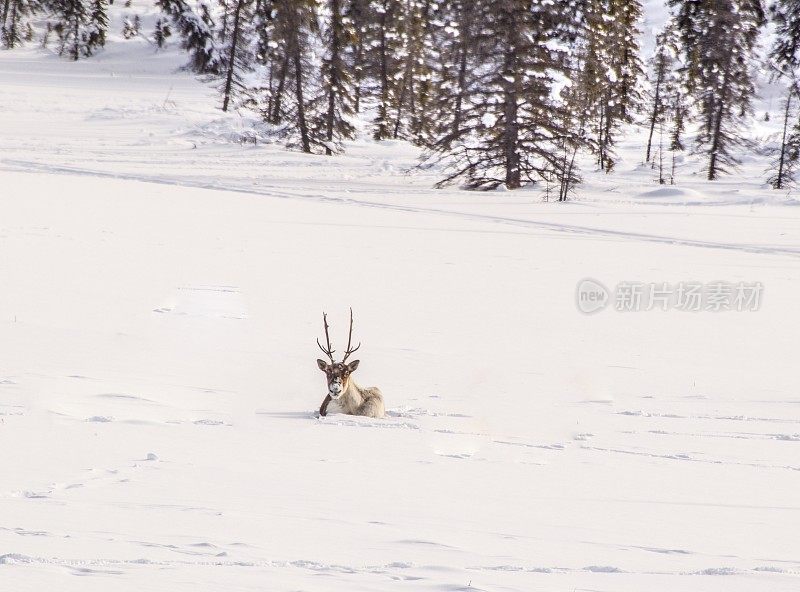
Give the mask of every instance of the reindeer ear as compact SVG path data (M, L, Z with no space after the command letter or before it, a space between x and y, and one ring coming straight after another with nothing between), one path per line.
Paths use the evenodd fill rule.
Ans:
M328 365L325 361L321 359L317 359L317 364L320 370L325 371L326 371Z
M350 372L354 372L357 368L359 364L360 360L354 360L347 365Z

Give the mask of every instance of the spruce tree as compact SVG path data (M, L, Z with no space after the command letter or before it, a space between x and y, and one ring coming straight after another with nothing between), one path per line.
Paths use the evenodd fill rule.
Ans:
M11 0L2 0L2 10L0 10L0 32L5 33L8 16L9 13Z
M800 65L800 0L775 0L770 7L770 11L775 27L775 40L770 52L769 57L782 75L788 75L795 73Z
M586 74L580 77L583 84L589 86L583 92L589 103L597 150L597 161L600 169L609 172L615 165L614 145L621 125L632 122L632 115L639 109L641 101L639 82L643 69L639 56L638 35L638 23L641 17L641 2L637 0L580 0L577 4L577 13L580 24L579 42L585 46L583 65Z
M592 111L585 94L581 90L581 85L573 84L562 91L561 97L564 102L563 114L562 118L564 129L557 144L557 160L554 167L545 176L547 196L549 202L551 187L558 189L557 197L558 201L567 201L577 185L582 181L577 164L578 153L583 148L591 147L596 149L596 146L589 137L587 131L587 117Z
M800 163L800 112L794 103L800 100L800 83L794 82L789 88L784 104L783 125L780 146L777 152L777 156L771 166L772 173L767 182L775 189L783 189L794 183L797 170Z
M782 189L794 182L800 156L800 111L796 107L796 103L800 101L800 0L776 0L769 8L775 27L775 39L768 56L778 76L788 82L784 104L783 127L778 155L771 167L772 173L768 181L773 188Z
M480 53L476 36L479 25L476 17L478 13L478 5L471 0L446 0L439 6L439 13L433 23L432 42L438 50L438 59L432 60L432 71L434 96L431 107L433 123L433 147L440 150L448 150L453 141L461 136L467 108L467 97L474 80L473 71L476 66L476 58Z
M411 13L412 22L409 28L410 56L408 101L408 128L406 137L417 145L424 146L429 144L434 133L433 104L435 100L434 75L436 52L434 45L432 23L438 16L439 4L431 0L417 0L414 4Z
M311 46L314 36L318 34L316 4L315 0L273 0L271 13L273 22L270 42L272 46L271 59L273 63L270 78L270 90L271 102L267 119L272 123L280 126L280 130L292 146L298 146L303 152L312 153L312 145L319 145L322 141L312 124L320 108L318 95L316 100L311 88L315 78L311 62Z
M251 27L253 23L254 0L230 0L230 10L224 14L224 27L228 32L222 39L222 45L219 49L220 61L220 72L222 76L222 83L220 88L223 98L222 111L228 111L231 101L235 94L245 90L244 73L252 71L254 58L251 48L251 41L254 37Z
M674 96L675 88L674 71L676 64L674 31L669 28L657 36L656 51L650 62L651 82L650 102L648 113L649 132L646 147L646 155L645 162L650 162L651 158L653 136L657 126L662 125L669 114L670 98Z
M270 42L273 28L272 21L272 0L255 0L252 18L252 28L255 38L251 41L254 60L256 67L265 67L269 65L271 56Z
M402 26L398 31L401 41L400 49L397 53L398 81L393 107L391 137L396 138L406 138L423 145L430 136L431 126L429 107L431 100L431 23L434 7L431 0L405 0L402 5Z
M141 24L141 20L138 15L134 15L132 18L129 16L125 17L123 23L123 27L122 34L125 39L132 39L140 34Z
M31 0L5 0L3 7L2 18L0 21L0 40L6 49L12 49L23 42L27 35L27 29L31 26L25 22L24 18L33 15L39 6Z
M98 48L104 46L108 24L106 0L55 0L50 8L57 19L57 27L60 37L59 55L66 54L73 60L92 55Z
M91 55L96 47L105 47L106 38L106 34L108 27L108 0L91 0L90 5L90 15L85 46L87 55Z
M686 95L681 84L674 84L671 94L667 97L668 101L667 110L671 115L672 119L672 125L669 134L669 149L671 153L671 175L670 173L671 184L674 184L675 173L677 160L677 153L684 151L685 147L683 139L686 124L688 108L686 101Z
M348 40L348 49L352 54L352 74L354 89L353 108L356 113L360 113L363 87L366 78L369 74L369 50L371 39L371 24L375 18L375 14L371 8L371 0L347 0L348 4L346 11L346 17L351 24L353 34Z
M190 55L190 61L188 67L195 72L202 74L219 74L220 62L214 38L214 23L205 4L199 4L199 14L193 10L185 0L156 0L156 4L171 20L182 39L182 46Z
M340 151L342 139L350 139L354 137L355 129L350 121L354 111L355 92L351 70L351 65L346 58L345 50L355 37L355 32L352 26L352 22L345 13L345 0L327 0L328 21L322 34L325 51L322 66L322 96L324 108L317 119L315 128L316 134L320 136L327 156Z
M285 115L284 101L291 62L291 55L288 50L287 44L286 27L282 24L283 18L278 18L273 22L268 51L269 74L268 87L268 98L266 110L266 120L270 123L277 125L281 123ZM276 0L277 5L282 0Z
M475 23L480 23L470 46L474 62L483 66L472 71L463 106L462 121L458 134L446 142L438 142L434 151L442 162L448 162L451 170L439 186L463 178L467 188L491 189L502 185L511 190L561 174L561 148L566 137L574 137L573 132L565 127L567 120L564 107L555 96L555 75L564 75L565 54L559 49L563 15L552 10L551 3L546 0L501 0L495 3L486 0L473 3Z
M641 108L642 96L640 86L640 82L644 74L644 68L640 56L639 38L641 33L638 27L642 17L642 0L611 0L610 7L610 13L615 23L613 39L615 40L620 54L615 64L618 69L618 84L616 89L619 117L622 122L629 123L633 121L633 115Z
M219 19L220 23L216 28L217 40L220 44L224 44L227 40L228 32L232 21L231 14L234 9L235 11L236 0L217 0L217 4L219 8L218 13L221 12Z
M153 34L153 39L158 49L162 49L165 47L167 40L171 35L171 30L168 23L163 19L159 18L156 22Z
M392 114L396 113L399 102L400 88L397 78L402 78L402 68L403 44L405 21L402 4L396 0L374 0L371 7L376 16L371 33L374 37L372 61L378 84L378 105L373 138L377 140L393 138L394 128Z
M697 148L708 155L708 163L705 168L708 180L715 180L730 167L739 164L733 149L746 143L741 132L747 117L752 114L752 99L755 92L752 73L755 47L760 29L765 21L761 0L670 0L670 4L677 8L674 22L680 37L685 59L685 67L688 90L697 103L702 121L697 139Z

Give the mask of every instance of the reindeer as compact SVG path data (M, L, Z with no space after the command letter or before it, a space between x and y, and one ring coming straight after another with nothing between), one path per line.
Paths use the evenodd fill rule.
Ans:
M385 415L384 401L380 391L377 387L364 388L359 386L351 377L359 365L359 359L346 364L349 356L360 348L360 342L355 348L351 348L351 344L353 324L353 315L351 307L350 312L350 326L347 349L341 362L335 362L333 355L335 351L331 345L326 313L323 312L323 318L327 348L322 346L317 338L317 344L329 359L330 363L321 359L317 359L318 368L326 373L328 392L319 410L320 416L325 416L331 401L345 414L381 418Z

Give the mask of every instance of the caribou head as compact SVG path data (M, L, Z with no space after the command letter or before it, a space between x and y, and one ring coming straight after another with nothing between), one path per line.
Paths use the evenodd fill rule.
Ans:
M321 359L317 359L318 366L326 375L329 395L331 399L337 400L345 393L350 385L350 376L357 368L359 364L359 359L347 363L348 357L360 348L360 342L355 348L351 348L351 344L353 325L353 312L350 308L350 324L347 348L341 362L336 362L333 355L335 351L332 347L330 339L326 313L322 313L327 347L323 347L318 338L317 343L320 348L327 356L330 362Z

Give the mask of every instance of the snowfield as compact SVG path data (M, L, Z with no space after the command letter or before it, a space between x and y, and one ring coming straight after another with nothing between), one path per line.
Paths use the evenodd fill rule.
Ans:
M111 44L93 59L72 64L33 47L0 54L0 590L104 591L417 591L788 592L800 589L800 382L797 371L800 282L800 208L795 196L763 187L765 160L746 162L738 174L708 185L691 159L681 165L678 185L659 187L642 161L641 135L621 144L619 172L609 176L588 172L577 201L543 204L537 191L475 193L431 188L438 171L405 172L416 163L416 150L401 142L354 141L345 156L330 158L293 153L254 136L251 115L220 113L214 89L175 69L186 59L177 50L157 54L142 40ZM747 312L603 311L587 316L576 308L576 284L587 277L612 287L621 282L761 282L761 309ZM380 386L389 411L386 420L314 414L325 394L324 376L316 367L323 309L329 313L334 344L343 347L349 305L355 312L359 384Z

